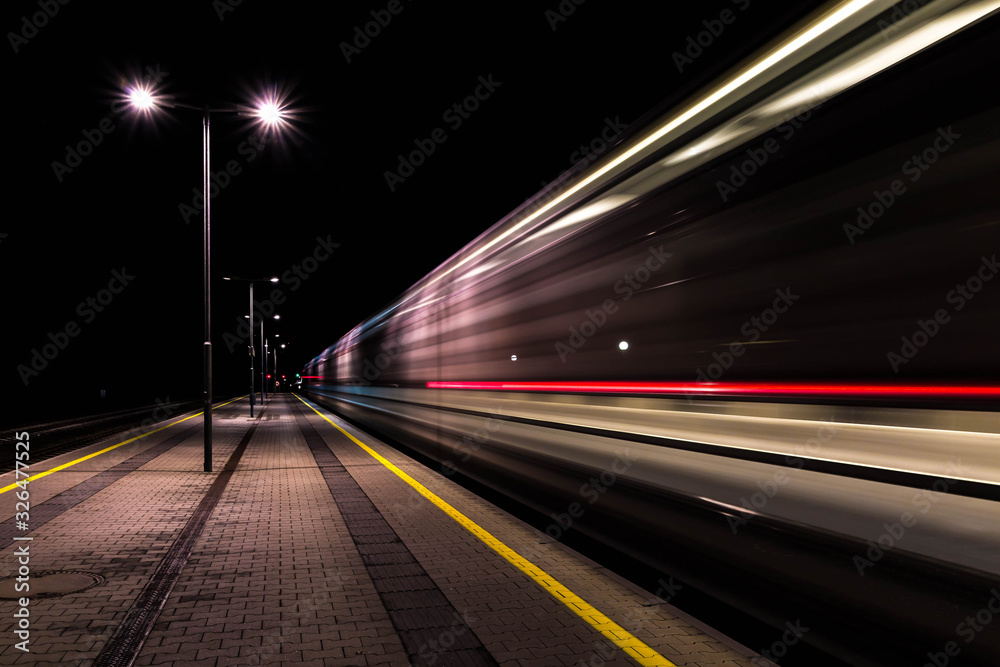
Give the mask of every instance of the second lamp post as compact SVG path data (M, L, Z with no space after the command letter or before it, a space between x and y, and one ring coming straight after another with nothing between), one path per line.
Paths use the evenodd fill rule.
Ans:
M250 289L250 308L249 321L250 341L249 345L250 367L250 416L254 418L254 408L256 397L254 359L255 355L254 338L254 324L253 317L255 308L254 291L254 282L279 282L277 277L268 278L244 279L237 277L223 277L223 280L249 283ZM263 403L263 393L261 399Z

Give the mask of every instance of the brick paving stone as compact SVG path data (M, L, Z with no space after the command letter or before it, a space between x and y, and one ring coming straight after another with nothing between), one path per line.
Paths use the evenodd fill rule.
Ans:
M341 519L339 510L291 416L279 400L267 407L273 418L259 426L212 517L206 526L179 581L189 591L196 591L221 581L233 582L235 586L214 596L212 608L226 614L239 611L224 628L241 631L241 636L227 639L228 655L219 655L220 664L241 664L229 658L251 660L251 664L294 664L306 659L320 665L325 654L337 658L345 656L341 647L327 645L330 637L349 646L361 646L368 636L378 637L376 630L362 627L387 617L369 581L361 558ZM155 636L182 609L172 606L170 598L150 636ZM371 650L385 653L385 637ZM136 664L142 664L154 654L151 648L149 657L144 650ZM401 650L399 640L394 637L393 653Z
M371 465L373 458L333 428L310 409L310 421L427 572L500 664L521 664L521 660L541 660L536 664L573 664L590 659L603 646L599 664L632 666L634 662L575 614L383 466ZM665 602L635 587L449 480L434 469L423 466L335 416L331 419L461 512L653 648L666 655L675 638L684 638L680 643L712 647L698 655L708 665L748 663L754 653L694 621ZM386 595L386 605L405 605L405 592ZM550 651L540 659L530 650L545 647ZM556 660L562 652L570 655L570 661Z
M57 645L72 645L75 662L85 662L95 657L160 560L147 555L166 550L182 528L215 476L202 472L202 448L200 432L196 427L182 442L55 517L31 535L31 570L77 570L100 574L107 582L81 592L58 597L32 599L31 605L32 619L52 621L33 628L29 654L2 654L3 665L64 659L64 654L52 650ZM30 483L32 507L38 505L169 439L177 432L201 422L197 417ZM34 465L32 472L36 474L108 447L115 441L103 441ZM234 448L242 430L219 428L215 440L215 461L224 460ZM15 546L0 549L0 577L9 573ZM2 612L12 603L0 600L0 631L10 636L10 615ZM1 501L7 496L0 496L0 521L13 515L14 506ZM0 476L0 485L10 484L11 474Z
M407 646L417 665L429 660L420 647L436 641L460 650L436 655L434 665L580 665L635 665L620 649L310 410L306 417L374 505L352 500L338 506L295 421L296 399L282 395L270 402L225 490L198 539L135 664L140 665L407 665ZM91 664L185 525L250 424L245 401L218 409L214 421L214 473L203 473L201 429L194 429L182 442L44 524L31 541L32 570L83 570L103 575L107 582L79 593L32 601L32 654L0 648L0 664ZM750 667L751 653L528 526L369 435L333 419L408 474L656 650L684 667ZM44 502L167 440L175 430L201 423L198 417L31 483L32 504ZM108 446L105 441L45 462L51 468ZM11 635L11 601L0 601L0 633ZM11 571L13 545L0 550L0 576ZM342 510L360 521L353 538L342 519ZM486 649L462 650L474 634ZM0 522L13 517L13 505L0 507ZM456 611L464 624L460 633L453 624Z

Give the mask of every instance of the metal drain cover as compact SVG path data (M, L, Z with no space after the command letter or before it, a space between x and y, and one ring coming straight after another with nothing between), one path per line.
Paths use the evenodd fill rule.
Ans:
M9 578L0 580L0 599L17 599L21 597L40 598L61 596L82 591L105 582L104 577L89 572L77 571L44 571L33 573L28 581L30 588L27 592L15 590L16 578Z

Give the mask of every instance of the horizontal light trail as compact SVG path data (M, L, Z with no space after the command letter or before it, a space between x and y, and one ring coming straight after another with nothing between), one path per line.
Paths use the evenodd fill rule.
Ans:
M681 395L730 395L734 396L775 395L821 397L905 397L1000 399L1000 386L976 385L802 383L780 382L729 382L721 383L659 382L609 382L593 381L536 382L437 382L426 382L427 388L442 389L600 393L625 393Z

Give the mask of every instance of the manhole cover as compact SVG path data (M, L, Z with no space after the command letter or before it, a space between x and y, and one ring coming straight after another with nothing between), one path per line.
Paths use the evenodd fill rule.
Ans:
M11 578L0 580L0 599L16 599L22 597L40 598L53 597L79 592L105 582L102 576L88 572L76 571L44 571L33 573L28 580L30 591L15 591L15 586L19 583L16 578Z

